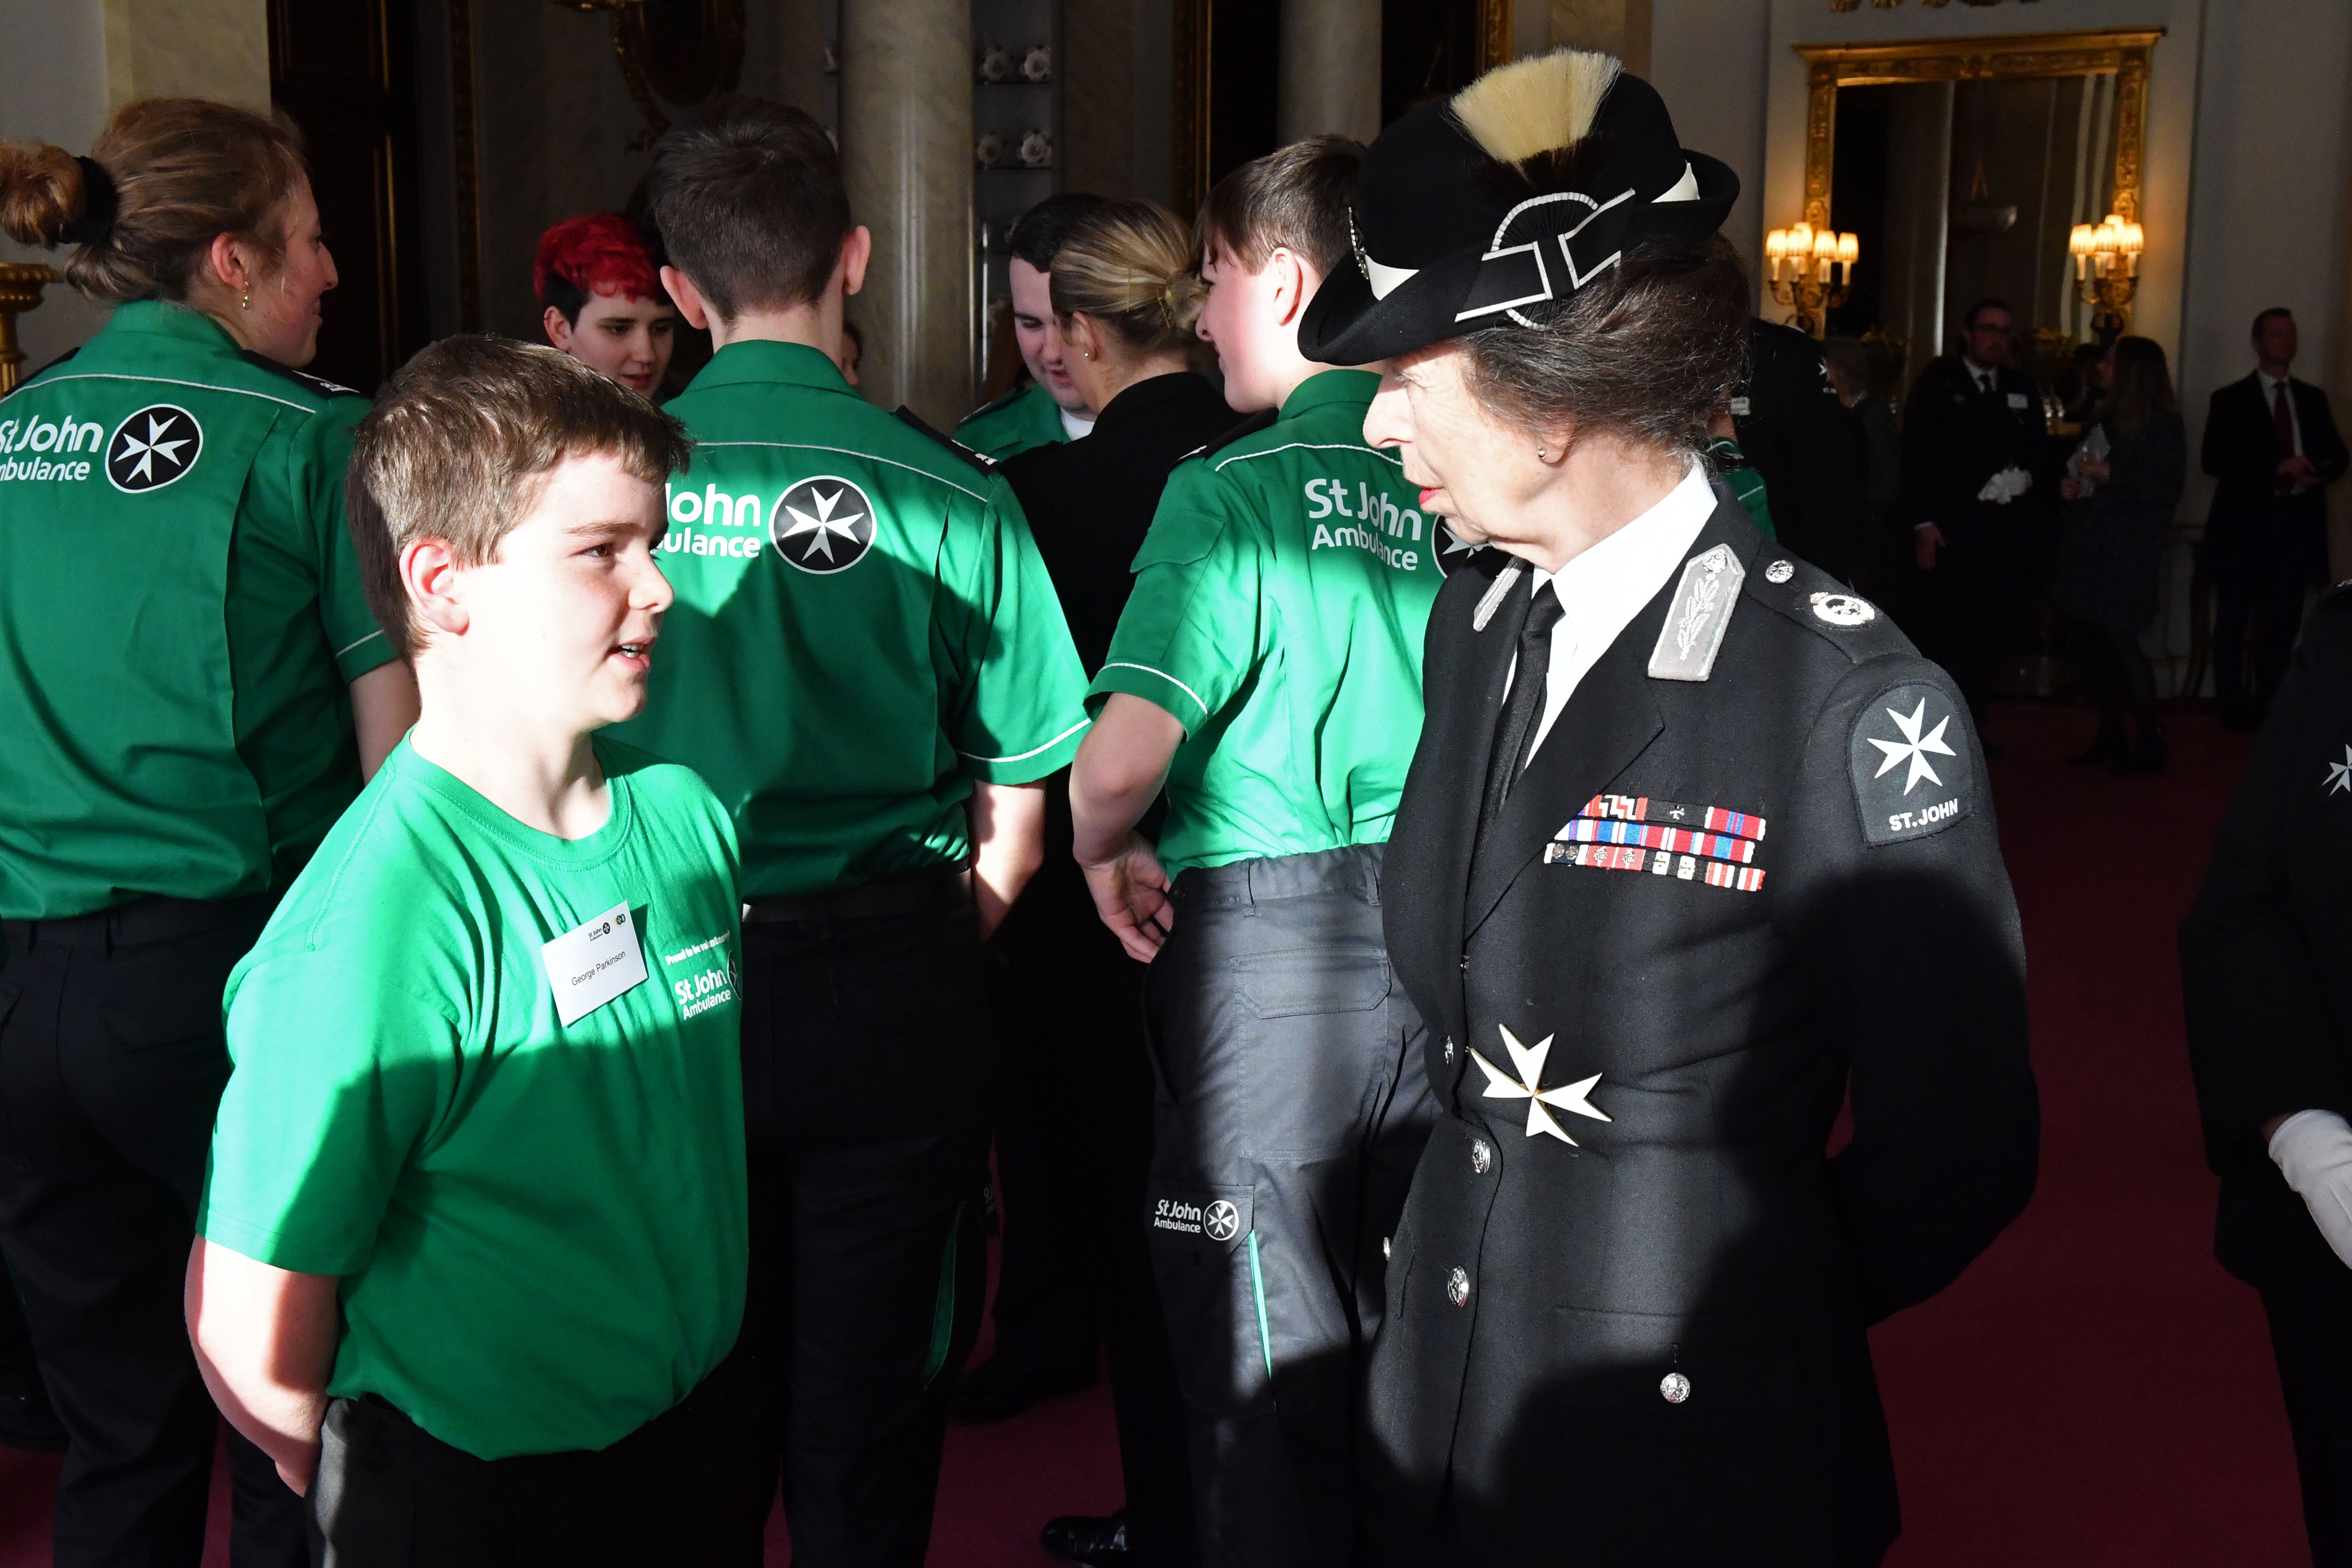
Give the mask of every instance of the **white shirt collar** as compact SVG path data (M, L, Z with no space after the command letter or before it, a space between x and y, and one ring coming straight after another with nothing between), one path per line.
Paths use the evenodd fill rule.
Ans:
M2258 364L2256 374L2263 385L2266 395L2277 387L2291 382L2291 376L2274 377Z
M1716 510L1717 501L1705 465L1694 462L1682 482L1634 521L1566 563L1557 574L1536 570L1532 592L1549 586L1566 613L1551 632L1545 705L1529 758L1535 754L1582 678L1680 568Z
M1090 434L1096 424L1096 420L1078 417L1066 409L1056 409L1066 437L1072 440L1084 438Z

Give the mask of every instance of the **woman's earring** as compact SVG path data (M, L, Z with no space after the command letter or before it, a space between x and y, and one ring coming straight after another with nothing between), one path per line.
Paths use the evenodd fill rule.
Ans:
M1545 447L1540 446L1537 449L1537 454L1539 461L1548 461L1548 455Z
M240 304L241 310L250 310L250 288L249 283L244 290Z

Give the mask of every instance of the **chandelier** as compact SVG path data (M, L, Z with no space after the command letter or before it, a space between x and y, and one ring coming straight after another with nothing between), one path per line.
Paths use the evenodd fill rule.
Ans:
M1859 253L1858 237L1853 233L1823 228L1818 231L1802 220L1790 228L1774 228L1766 237L1765 252L1773 300L1794 310L1791 322L1818 339L1825 335L1827 311L1845 303ZM1840 268L1838 284L1832 288L1832 266Z
M2145 237L2142 226L2111 212L2098 225L2073 225L2068 242L2081 300L2098 309L2094 323L2103 342L2128 330Z

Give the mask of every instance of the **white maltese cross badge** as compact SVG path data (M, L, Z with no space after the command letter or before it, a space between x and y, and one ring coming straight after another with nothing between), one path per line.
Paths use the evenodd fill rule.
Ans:
M1474 1048L1470 1055L1487 1078L1485 1098L1529 1100L1527 1136L1548 1134L1578 1147L1547 1109L1557 1106L1572 1113L1606 1122L1612 1119L1591 1104L1588 1096L1602 1075L1597 1073L1570 1085L1548 1089L1541 1088L1542 1071L1554 1037L1548 1036L1532 1047L1524 1046L1507 1026L1498 1030L1518 1076L1504 1072Z

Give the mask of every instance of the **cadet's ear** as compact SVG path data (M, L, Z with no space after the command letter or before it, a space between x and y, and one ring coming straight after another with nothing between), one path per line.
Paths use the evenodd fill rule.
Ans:
M573 327L556 306L549 306L544 310L542 320L543 331L551 345L562 353L570 353Z
M430 537L415 540L403 548L399 558L400 576L411 606L429 629L461 637L469 626L469 616L457 595L458 563L448 541Z
M697 331L708 331L711 321L708 305L691 280L675 267L665 265L658 274L663 286L677 305L680 315Z
M860 224L853 227L844 239L838 266L845 296L854 296L861 290L872 253L872 237L869 229Z

